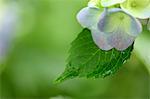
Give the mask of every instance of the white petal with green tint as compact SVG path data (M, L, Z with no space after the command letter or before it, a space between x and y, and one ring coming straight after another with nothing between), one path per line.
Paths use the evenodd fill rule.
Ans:
M106 9L101 15L100 22L99 20L98 27L101 32L112 33L117 31L120 30L125 31L123 32L132 36L136 36L135 37L139 35L140 34L142 30L142 26L140 22L136 19L130 15L121 10L122 9L116 8L112 8L114 9Z
M98 27L101 32L102 32L106 33L108 36L108 44L113 47L119 50L124 50L130 46L134 41L137 36L138 36L140 32L141 34L142 28L142 27L139 21L130 15L127 14L120 9L118 8L115 8L111 9L106 9L101 15L100 22L99 20Z
M97 8L101 7L101 3L99 2L102 0L90 0L88 3L88 7L97 7Z
M78 22L82 25L82 27L90 29L93 27L96 27L96 25L100 16L102 12L99 8L95 8L87 7L85 8L84 8L77 14L77 18Z
M137 18L145 19L150 17L150 0L126 0L125 2L121 4L121 8L126 12L132 15Z
M107 7L117 4L125 2L127 0L101 0L101 4L103 7Z

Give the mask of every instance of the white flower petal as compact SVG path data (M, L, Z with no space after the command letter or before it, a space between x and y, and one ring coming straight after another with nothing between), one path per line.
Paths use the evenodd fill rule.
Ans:
M101 4L103 7L107 7L117 4L125 2L127 0L101 0Z
M149 18L150 16L150 0L129 0L125 1L125 2L121 4L121 8L126 12L137 18L144 19Z
M128 26L129 30L126 28L128 30L126 32L130 35L137 37L142 31L142 25L139 20L134 18L135 17L131 17L130 25Z
M98 22L99 16L100 16L102 12L103 11L98 8L85 7L87 8L83 8L77 15L77 19L80 24L85 28L92 29L90 28L96 27L96 25Z
M122 50L121 51L126 49L131 45L132 45L135 39L135 37L130 36L127 34L123 32L125 31L119 30L117 31L113 31L115 32L111 34L108 38L108 42L110 45L118 50Z
M142 30L142 26L140 22L136 19L130 15L121 10L122 9L116 8L112 8L114 9L108 9L108 10L106 9L101 15L100 22L99 20L98 27L101 32L110 33L111 33L118 30L119 29L120 31L120 29L124 31L124 33L128 34L132 36L136 36L135 37L139 35L140 34Z
M98 8L101 7L100 0L90 0L88 3L88 7L94 7Z
M95 43L100 49L105 50L109 50L113 48L113 47L109 45L107 41L107 36L108 38L107 34L101 32L97 29L93 29L92 32L92 36Z

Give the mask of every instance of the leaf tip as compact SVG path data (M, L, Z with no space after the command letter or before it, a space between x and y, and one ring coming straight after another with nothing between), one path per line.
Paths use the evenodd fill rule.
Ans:
M54 82L54 84L59 84L69 79L72 79L78 76L78 72L72 71L67 71L67 70L59 76Z

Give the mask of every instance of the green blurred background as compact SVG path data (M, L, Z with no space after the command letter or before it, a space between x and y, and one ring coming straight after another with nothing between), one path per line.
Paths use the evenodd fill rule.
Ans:
M65 61L68 55L68 50L70 46L71 40L72 42L83 28L77 23L76 19L76 15L78 11L82 8L86 6L88 0L0 0L0 5L4 5L9 6L12 4L17 8L18 15L18 19L16 24L15 39L11 42L11 46L9 48L9 52L4 62L1 63L0 68L0 99L150 99L150 36L150 32L146 31L140 35L136 42L134 51L130 60L121 68L119 72L112 76L108 77L104 79L90 79L80 78L69 80L57 85L53 83L56 78L62 73L65 68Z

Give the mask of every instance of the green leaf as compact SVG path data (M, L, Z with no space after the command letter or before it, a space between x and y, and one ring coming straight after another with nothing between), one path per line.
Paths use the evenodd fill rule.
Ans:
M130 58L131 53L133 49L133 45L123 51L118 51L115 49L114 49L107 51L102 50L97 47L93 41L91 34L91 33L88 29L84 29L72 43L71 45L72 45L69 51L70 53L70 55L67 60L68 63L66 68L62 75L58 78L56 79L56 83L59 83L65 80L77 77L97 78L101 77L103 78L110 75L114 74L126 61L126 60Z
M144 63L149 73L150 76L150 38L149 40L150 36L150 32L148 29L147 31L147 26L144 26L143 28L143 32L141 34L137 39L135 44L135 48L133 49L135 49L135 53L137 57L141 60L142 63L143 61L143 65Z

